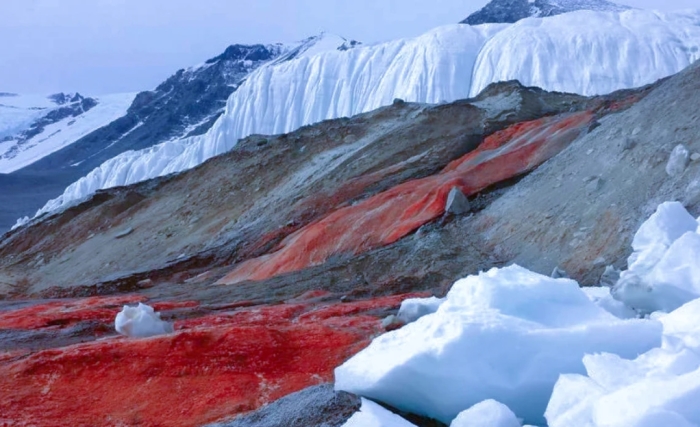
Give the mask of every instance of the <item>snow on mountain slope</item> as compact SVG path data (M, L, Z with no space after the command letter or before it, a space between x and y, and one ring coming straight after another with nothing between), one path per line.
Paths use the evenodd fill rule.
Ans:
M0 93L0 142L7 137L27 128L37 119L46 113L45 109L57 106L48 97L35 95L23 95L8 93Z
M586 94L600 93L646 84L679 71L700 57L700 13L662 15L634 9L618 13L582 11L545 18L529 18L514 24L456 25L437 28L415 39L401 40L343 51L342 47L316 54L275 61L254 71L228 100L226 111L207 134L178 141L173 141L144 150L127 152L109 160L67 188L64 194L46 204L37 214L53 211L84 197L99 189L128 184L190 168L213 156L231 149L240 138L253 133L270 134L286 132L314 122L368 111L391 103L394 98L431 103L455 100L473 95L492 82L515 79L547 89Z
M608 93L619 89L641 86L678 72L700 58L700 12L684 14L663 14L639 10L630 10L619 13L579 11L544 19L529 18L518 22L493 37L486 43L477 60L470 95L476 95L492 82L516 79L526 86L538 86L552 91L572 92L588 95Z
M37 133L26 139L19 137L7 137L5 141L0 140L0 173L9 173L26 166L78 140L82 137L97 129L106 125L124 115L135 97L135 92L125 94L116 94L99 97L95 106L84 112L80 110L47 124L39 129ZM14 133L18 130L26 128L40 118L47 117L47 110L28 109L24 115L17 114L18 121L14 127ZM4 119L5 107L0 113ZM11 126L8 126L6 135L10 133Z

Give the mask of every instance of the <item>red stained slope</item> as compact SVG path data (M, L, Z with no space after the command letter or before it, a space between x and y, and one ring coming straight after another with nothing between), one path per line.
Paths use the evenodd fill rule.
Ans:
M14 310L0 311L0 329L13 329L30 330L51 327L60 328L70 326L85 320L94 320L112 324L114 320L116 310L120 310L123 305L145 301L143 297L135 296L116 296L114 297L97 297L69 300L57 300L39 304L33 304L25 308ZM163 303L150 304L158 311L198 306L198 302L188 301L187 302Z
M84 320L97 320L109 323L114 321L115 311L120 309L122 305L135 303L143 300L143 298L134 296L119 296L115 297L97 297L74 300L61 300L38 304L15 310L0 311L0 329L22 329L26 330L43 328L51 326L68 326Z
M228 314L214 315L176 322L176 333L145 339L111 338L62 348L41 351L28 355L23 352L0 353L0 425L65 426L196 426L258 408L264 404L309 386L332 380L333 369L368 344L370 339L381 330L379 319L366 313L373 310L396 308L404 298L425 295L411 294L358 302L340 303L316 306L309 304L288 304L239 310ZM97 304L97 297L85 304ZM112 319L118 310L111 310Z
M472 195L489 186L516 176L531 170L559 152L578 136L592 122L593 114L589 112L580 112L520 123L489 136L476 150L452 162L439 174L421 179L406 182L355 205L342 208L286 237L280 244L275 252L241 263L229 274L219 281L220 284L231 284L247 280L263 280L283 273L290 272L321 264L334 254L356 254L393 243L419 227L443 214L448 193L455 186L460 188L465 195Z

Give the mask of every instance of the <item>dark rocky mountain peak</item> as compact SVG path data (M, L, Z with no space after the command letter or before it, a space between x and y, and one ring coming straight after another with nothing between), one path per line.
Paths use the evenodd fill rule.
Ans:
M269 45L255 44L257 45L244 45L236 44L228 47L222 54L208 60L204 63L211 64L223 61L239 61L243 60L256 61L265 61L270 60L277 56L283 47L281 44Z
M79 92L73 93L68 93L58 92L60 93L53 94L48 96L49 99L58 105L63 105L69 103L74 103L83 101L85 99Z
M580 10L607 11L620 11L629 9L629 7L617 4L604 0L493 0L478 11L472 14L460 23L472 25L478 25L488 23L513 23L525 18L532 17L547 17Z

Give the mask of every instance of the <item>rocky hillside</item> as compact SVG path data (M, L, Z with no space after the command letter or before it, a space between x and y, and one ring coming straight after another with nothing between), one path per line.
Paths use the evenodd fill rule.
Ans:
M219 421L232 426L341 425L360 403L354 397L330 392L333 368L366 346L371 338L398 324L382 321L410 296L442 295L456 279L487 268L514 263L548 275L556 266L584 284L597 284L606 265L624 265L632 234L661 200L681 200L695 216L700 208L700 186L698 98L692 95L700 89L700 63L677 75L648 87L596 97L551 93L512 82L491 85L477 98L434 106L401 102L350 118L325 121L281 136L249 136L230 151L183 173L99 192L85 202L5 234L0 242L0 379L0 420L52 426L58 418L72 425L199 425ZM111 321L121 305L146 300L176 325L174 333L147 339L116 338ZM668 168L671 151L682 143L692 155ZM441 425L436 421L412 418L416 425ZM298 410L302 402L313 402L313 411Z

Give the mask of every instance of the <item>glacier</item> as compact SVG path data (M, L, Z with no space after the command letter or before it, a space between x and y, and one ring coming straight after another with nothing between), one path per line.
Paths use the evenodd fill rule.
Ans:
M37 212L37 216L66 207L101 189L125 185L191 168L234 147L239 139L251 134L277 134L291 131L301 126L324 120L366 112L391 103L396 97L411 102L429 103L448 102L475 95L490 83L513 79L546 89L590 95L647 84L680 71L700 57L700 10L665 14L635 9L620 12L579 11L545 18L527 18L514 24L452 25L437 28L415 38L347 49L347 40L325 35L323 42L290 60L275 61L254 71L228 100L225 112L207 134L195 137L163 143L141 151L126 152L109 160L67 188L63 194L49 202ZM24 217L16 226L29 220Z
M599 95L626 88L639 87L676 73L700 58L700 12L660 14L648 11L630 10L619 13L580 11L559 15L550 18L521 20L489 40L483 48L475 65L473 84L470 96L474 96L494 81L518 80L526 86L537 86L552 91L579 93L583 95Z

